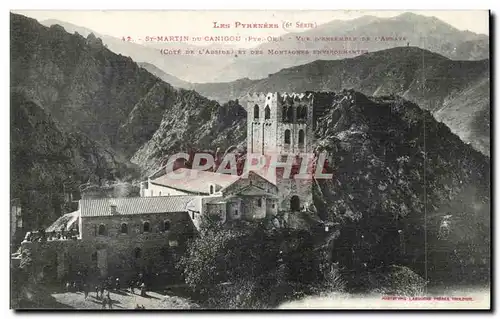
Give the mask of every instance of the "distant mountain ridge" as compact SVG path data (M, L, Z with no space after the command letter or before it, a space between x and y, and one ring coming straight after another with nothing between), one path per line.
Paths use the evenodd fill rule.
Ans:
M123 41L113 37L101 35L86 28L55 20L41 21L45 25L61 24L68 32L94 33L98 37L114 52L132 57L136 62L146 62L154 65L165 72L183 80L196 83L219 82L227 82L242 78L258 79L264 77L281 69L308 63L319 59L334 60L352 57L356 54L330 55L285 55L271 56L266 53L272 49L286 50L291 49L331 49L335 50L354 49L362 49L371 52L409 44L438 53L454 60L477 60L489 58L489 36L460 30L434 17L429 17L411 13L404 13L398 16L390 18L380 18L372 16L365 16L351 20L334 20L310 30L282 35L284 41L264 43L254 48L267 54L257 56L215 56L198 55L192 56L180 55L164 56L159 53L160 48L198 49L201 47L185 43L167 43L142 45ZM371 37L371 41L296 41L296 36L315 38L323 36L330 37L338 36L349 37ZM374 39L382 37L402 37L405 41L378 41ZM208 46L215 49L228 47L215 43Z
M317 28L298 33L291 33L284 36L284 41L276 43L271 42L259 45L256 49L265 52L272 49L287 50L299 49L304 50L325 49L346 50L367 50L371 52L407 45L418 47L440 54L454 60L468 60L485 59L489 57L489 40L488 36L460 30L434 17L429 17L411 13L404 13L395 17L389 18L378 18L371 16L367 16L345 21L334 21L321 25ZM231 78L239 78L248 77L253 79L264 77L281 69L303 64L316 60L332 60L343 59L356 56L356 54L344 54L342 55L309 55L275 56L269 55L249 57L235 61L220 73L216 81L226 81ZM313 41L314 37L329 37L338 36L347 37L363 37L371 39L368 41L335 41L331 42ZM309 37L312 41L296 41L295 36ZM381 41L381 37L392 38L404 38L404 41L398 40Z
M193 86L188 82L182 80L172 75L165 72L154 65L146 62L139 62L138 65L143 68L147 70L147 71L163 80L165 82L170 84L175 87L180 88L185 88L187 89Z

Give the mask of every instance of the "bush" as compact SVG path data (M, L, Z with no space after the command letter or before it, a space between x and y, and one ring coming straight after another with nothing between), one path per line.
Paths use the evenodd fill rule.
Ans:
M373 271L367 274L366 277L370 284L372 292L386 295L399 296L414 296L423 295L427 282L420 276L407 267L392 265L384 269L380 269L379 271Z
M186 255L181 258L178 267L184 271L186 283L194 289L207 293L219 284L227 282L234 282L247 278L254 278L258 276L276 265L276 259L277 251L270 246L263 231L257 228L236 229L232 228L226 229L221 228L217 229L209 229L202 232L200 236L193 241L189 247Z
M190 245L186 254L177 265L183 270L186 283L200 296L200 302L211 308L266 308L276 306L285 301L300 298L307 295L319 292L344 291L344 283L338 271L333 268L323 251L316 250L313 237L310 233L302 231L281 230L267 231L257 223L241 225L233 225L228 229L214 223L208 222L194 241Z

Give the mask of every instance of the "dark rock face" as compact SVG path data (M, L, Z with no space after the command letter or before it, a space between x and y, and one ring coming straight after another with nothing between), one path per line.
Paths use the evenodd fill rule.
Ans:
M133 170L117 160L116 155L93 141L81 133L67 133L61 130L44 109L25 97L22 93L12 91L11 98L11 198L20 198L23 212L24 227L29 229L50 223L64 212L64 192L76 191L79 185L88 181L98 183L103 180L127 179Z
M381 266L391 263L405 264L434 280L457 279L487 280L489 276L490 218L490 160L464 143L443 124L435 121L428 111L422 111L418 106L400 98L392 97L369 98L355 91L346 91L337 95L329 112L321 119L316 132L319 138L317 149L330 153L333 180L318 180L315 191L315 204L318 210L327 210L326 218L343 224L341 235L336 245L339 259L348 267L366 263L370 266Z
M218 149L222 152L232 146L244 146L246 139L246 110L235 101L231 101L221 106L215 100L202 108L194 108L189 105L199 105L207 100L193 91L186 91L180 90L186 94L186 100L177 101L171 111L164 113L160 126L149 141L142 146L133 156L132 161L142 167L149 174L157 169L174 153L192 151L209 151L214 154Z

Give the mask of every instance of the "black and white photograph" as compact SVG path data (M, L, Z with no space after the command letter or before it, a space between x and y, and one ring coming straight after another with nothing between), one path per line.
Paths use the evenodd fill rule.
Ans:
M369 310L491 309L492 248L492 214L490 10L14 10L10 10L10 105L9 109L10 205L10 308L16 310L96 310L104 312L130 310L200 311L209 310Z

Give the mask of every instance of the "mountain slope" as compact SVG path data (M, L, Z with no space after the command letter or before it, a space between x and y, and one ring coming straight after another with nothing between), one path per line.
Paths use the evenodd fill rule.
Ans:
M174 108L164 113L160 126L149 141L142 146L132 157L132 162L136 163L149 174L155 171L164 164L168 157L178 152L185 152L193 150L214 152L218 149L224 150L233 145L243 146L246 139L246 111L236 101L230 101L221 106L213 100L213 103L201 108L186 107L184 103L176 104ZM197 101L204 98L192 91L189 101L196 105Z
M77 192L79 185L89 181L97 183L101 180L128 179L133 170L120 162L114 153L104 148L81 133L67 133L61 130L48 113L39 105L31 101L21 92L11 91L11 198L20 198L23 211L23 222L26 229L33 229L51 222L63 213L63 190Z
M356 90L368 95L384 95L393 94L400 95L424 108L433 112L437 119L442 121L451 128L453 132L485 154L489 154L489 126L474 125L477 115L489 120L489 60L473 61L454 61L437 54L414 47L401 47L381 51L369 53L353 58L334 61L320 60L307 64L282 70L260 80L250 80L244 79L229 83L197 84L193 88L204 95L222 102L226 99L243 99L248 92L270 92L337 91L345 88Z
M318 180L315 190L315 204L318 212L325 212L323 217L341 224L341 236L335 244L335 257L345 266L352 270L354 263L368 263L369 267L391 264L405 264L422 274L427 273L432 282L468 280L475 283L479 279L489 281L490 231L490 160L464 143L443 124L436 121L428 111L421 110L418 106L399 97L385 97L371 98L354 91L345 91L333 96L330 110L320 119L316 133L318 140L317 151L328 152L333 180ZM356 255L352 256L351 249L355 249Z

